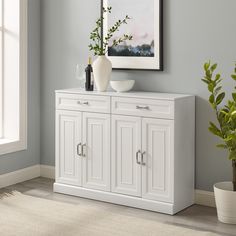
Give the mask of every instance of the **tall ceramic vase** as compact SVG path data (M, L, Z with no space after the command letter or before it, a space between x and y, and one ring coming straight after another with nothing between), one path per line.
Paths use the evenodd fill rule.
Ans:
M98 56L98 58L94 61L93 66L94 79L96 86L96 87L99 92L103 92L107 90L111 76L112 69L112 65L109 59L105 56Z

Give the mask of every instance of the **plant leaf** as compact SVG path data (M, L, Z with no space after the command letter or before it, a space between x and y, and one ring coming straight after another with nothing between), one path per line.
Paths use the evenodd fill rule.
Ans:
M215 95L219 93L218 92L222 89L222 86L220 86L216 88L215 91Z
M232 79L234 79L236 82L236 75L234 74L231 75Z
M211 94L209 98L209 102L212 104L214 104L214 101L215 99L213 94Z
M203 82L207 84L211 83L207 80L205 79L204 79L202 79Z
M220 144L216 145L218 148L228 149L228 146L225 144Z
M221 132L217 126L212 122L210 122L210 124L209 131L213 133L213 134L222 138L222 136Z
M229 160L236 160L236 151L230 151L229 156Z
M225 93L224 92L220 94L219 94L216 99L216 104L218 105L222 102L225 97Z
M231 113L231 117L232 116L236 115L236 110L235 110Z
M229 113L224 110L220 110L220 114L221 113L225 115L229 115L227 114Z
M210 69L211 69L212 73L217 67L217 64L213 64Z
M212 94L214 89L214 84L213 83L209 83L208 85L208 89Z
M208 70L210 66L210 62L208 62L204 64L204 70L207 71Z
M215 77L215 79L216 81L220 79L221 75L219 74L218 73Z
M235 102L236 102L236 93L232 93L232 96Z
M206 76L211 79L212 78L212 74L210 70L207 70L206 72Z

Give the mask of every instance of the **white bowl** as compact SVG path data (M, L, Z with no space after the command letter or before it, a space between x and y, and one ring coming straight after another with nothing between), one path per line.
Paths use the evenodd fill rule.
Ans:
M110 84L112 88L113 89L117 92L126 92L130 91L133 87L135 83L135 80L116 80L114 81L110 81Z

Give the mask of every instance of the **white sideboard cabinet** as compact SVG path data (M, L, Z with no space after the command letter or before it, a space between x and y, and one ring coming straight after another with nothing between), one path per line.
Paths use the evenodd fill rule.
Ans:
M195 123L195 97L191 95L141 92L120 93L106 92L102 93L81 91L77 89L56 91L56 179L53 191L61 193L144 209L172 215L194 203Z

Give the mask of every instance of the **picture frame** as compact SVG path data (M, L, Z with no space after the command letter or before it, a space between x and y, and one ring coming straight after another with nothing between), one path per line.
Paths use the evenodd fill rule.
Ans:
M104 21L103 36L105 34L115 21L127 15L131 18L128 23L118 34L117 37L126 33L132 35L133 39L125 45L120 45L112 48L108 47L107 58L111 61L113 70L141 70L162 71L164 70L163 59L163 0L121 0L120 1L114 0L104 0L104 7L112 7L112 14L105 14ZM124 1L124 4L121 2Z

